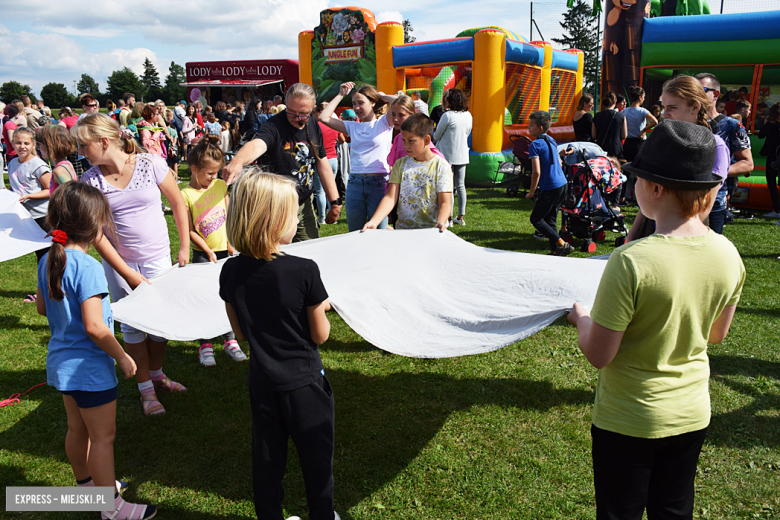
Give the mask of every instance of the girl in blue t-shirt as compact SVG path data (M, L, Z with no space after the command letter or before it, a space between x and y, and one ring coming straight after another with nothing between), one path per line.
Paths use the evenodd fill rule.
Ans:
M65 450L79 486L116 486L118 491L122 485L114 480L113 445L116 427L117 378L114 366L115 360L127 380L135 374L136 366L114 337L107 281L101 264L86 253L89 247L101 239L104 226L112 223L108 202L99 190L86 184L71 182L61 186L54 192L49 203L47 221L51 229L53 244L38 266L37 312L48 318L51 334L47 356L47 383L62 393L68 420ZM102 512L102 518L121 519L148 519L156 515L156 507L126 503L116 491L113 510Z

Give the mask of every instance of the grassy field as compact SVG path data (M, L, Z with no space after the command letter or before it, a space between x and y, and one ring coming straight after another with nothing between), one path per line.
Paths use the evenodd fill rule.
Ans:
M562 319L532 337L490 354L432 361L385 354L360 338L335 314L330 314L332 337L320 350L336 397L335 504L343 519L477 519L594 518L595 512L591 471L589 427L597 373L577 350L575 329ZM728 225L725 234L738 246L747 269L747 283L728 339L710 350L713 419L699 465L695 518L780 518L780 335L779 228L763 218ZM134 381L121 382L117 421L116 475L130 483L125 499L158 505L160 519L254 518L251 490L250 414L246 386L247 364L236 364L219 352L216 368L207 370L198 365L195 342L172 342L165 362L166 373L190 388L186 395L160 395L168 414L148 419L142 416ZM20 404L0 409L0 481L4 486L75 485L64 451L66 417L58 391L44 386L23 397ZM36 288L34 255L3 263L0 272L0 399L44 381L48 325L22 297ZM467 226L452 230L466 240L484 247L545 254L545 243L531 239L530 202L505 196L499 189L469 189ZM292 444L285 483L285 511L306 517L305 495L297 458ZM1 513L0 518L95 518L95 514ZM347 232L344 216L338 224L322 228L323 236ZM612 235L595 254L611 252Z

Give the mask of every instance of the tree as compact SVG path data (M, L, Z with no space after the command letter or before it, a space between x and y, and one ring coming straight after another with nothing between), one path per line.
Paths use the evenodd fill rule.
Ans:
M577 0L564 15L564 20L560 24L564 31L563 38L552 38L553 41L566 48L574 48L584 51L584 90L593 94L598 98L598 84L600 73L599 63L600 39L594 14L592 8L582 0Z
M146 58L143 64L144 72L140 79L141 87L142 85L142 94L141 99L143 102L143 98L146 94L151 99L157 97L161 94L162 88L160 81L159 74L156 68L148 58Z
M163 97L168 105L175 105L178 101L186 98L186 87L179 85L187 80L184 67L181 66L172 61L169 70L168 74L165 79L164 93Z
M72 100L71 96L68 92L64 84L50 82L42 87L41 92L41 98L47 106L54 108L59 108L65 106L70 105Z
M16 99L20 99L23 95L27 95L34 103L36 99L30 86L25 84L21 84L16 81L7 81L0 86L0 100L7 104Z
M127 67L125 67L120 70L114 72L107 78L108 86L108 92L113 99L120 99L126 91L132 93L140 98L142 87L138 77L134 72Z
M100 94L99 89L99 85L89 74L82 73L81 77L77 84L77 93L80 95L86 93L88 93L97 98Z
M409 19L403 19L404 37L404 43L410 43L416 41L416 37L412 36L413 27Z

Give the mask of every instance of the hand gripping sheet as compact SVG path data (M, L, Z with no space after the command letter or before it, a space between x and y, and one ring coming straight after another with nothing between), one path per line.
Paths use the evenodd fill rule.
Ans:
M0 262L10 260L51 246L51 239L46 237L46 233L37 225L30 214L18 201L19 196L11 191L0 188Z
M285 253L316 260L332 304L348 325L370 343L386 351L410 357L435 358L469 355L497 350L529 336L549 325L577 301L588 307L592 306L599 281L606 263L604 259L563 258L482 248L469 243L448 232L427 229L404 231L367 231L308 241L283 247ZM224 261L217 264L197 264L181 268L175 267L152 280L152 285L143 284L130 295L113 306L116 320L156 335L183 341L215 337L231 329L222 302L218 295L218 277Z

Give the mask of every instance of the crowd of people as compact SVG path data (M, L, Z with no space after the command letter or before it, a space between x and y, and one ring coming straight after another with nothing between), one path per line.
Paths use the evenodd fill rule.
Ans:
M259 519L282 519L282 480L289 436L299 451L311 519L339 519L333 508L334 399L317 347L328 339L330 302L315 262L280 253L281 244L319 238L319 226L337 221L344 206L349 230L438 228L466 224L465 173L472 122L465 93L447 89L435 118L418 94L386 93L347 82L331 101L317 105L317 93L307 84L292 84L284 98L209 106L181 101L171 110L161 101L142 103L129 93L101 115L96 98L82 95L82 115L64 106L57 122L22 100L4 106L3 136L11 188L39 226L52 236L52 248L38 252L38 288L30 297L52 328L47 365L47 382L62 392L69 428L66 450L78 485L116 486L115 507L102 518L153 518L156 507L125 503L114 475L112 448L117 394L116 361L126 378L135 377L142 414L152 416L167 412L158 394L187 392L187 388L163 372L167 340L122 323L124 347L115 340L109 301L118 301L171 265L171 246L164 211L171 211L176 225L178 265L224 261L219 287L233 331L222 337L224 354L235 362L249 361L255 507ZM727 180L753 170L749 139L737 120L717 113L720 86L715 75L678 76L663 85L663 117L643 107L646 92L634 86L625 98L606 92L600 112L592 116L593 98L584 94L573 119L578 145L594 146L633 179L628 190L641 209L626 246L615 251L609 260L591 312L575 302L568 319L577 326L581 351L600 372L592 433L597 509L606 518L629 518L692 511L696 466L709 421L706 345L725 339L744 281L745 269L734 246L721 235L726 214ZM556 220L567 185L557 143L549 134L551 114L539 110L529 116L531 185L527 198L536 200L530 219L555 256L567 256L573 248L560 237ZM780 104L773 106L762 128L775 170L780 139ZM217 365L211 338L199 340L198 360L205 368ZM176 184L179 160L188 164L191 181L182 189ZM92 246L98 251L103 265L85 253ZM248 342L249 359L237 342ZM89 362L88 378L80 360ZM352 109L340 106L348 96Z

